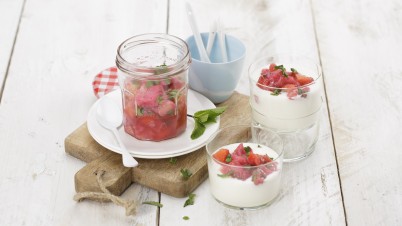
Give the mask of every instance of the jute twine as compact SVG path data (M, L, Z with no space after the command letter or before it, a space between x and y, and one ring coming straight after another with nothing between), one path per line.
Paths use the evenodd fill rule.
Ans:
M80 192L74 195L74 200L78 202L79 202L85 199L96 200L106 200L111 201L117 205L124 207L126 211L126 216L133 215L137 214L136 213L136 209L137 205L135 201L131 200L125 200L119 197L114 195L108 190L107 189L105 185L103 184L102 177L105 173L104 169L99 171L94 172L96 176L98 185L103 192Z

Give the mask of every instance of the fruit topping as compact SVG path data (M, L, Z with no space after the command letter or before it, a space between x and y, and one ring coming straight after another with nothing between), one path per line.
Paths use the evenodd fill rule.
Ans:
M213 154L213 157L217 160L221 162L226 162L226 159L229 154L229 150L227 149L220 149L219 151Z
M187 86L185 82L185 78L186 74L177 74L171 77L162 78L155 76L151 76L146 79L137 79L127 78L124 82L123 102L124 120L124 128L127 133L141 140L146 140L159 141L175 137L185 131L187 123ZM154 70L156 75L162 73L162 70L167 70L166 66L161 65Z
M251 179L255 185L262 184L267 176L278 169L276 167L277 163L272 161L272 159L267 155L255 154L251 147L247 146L245 148L242 142L237 147L232 153L227 149L223 148L219 150L212 155L215 160L221 163L224 163L220 169L221 174L217 175L223 178L230 177L242 180L246 180L251 177ZM271 162L271 164L266 164Z
M291 71L286 71L286 68L282 65L277 65L273 63L267 68L263 68L257 83L258 87L264 90L270 91L272 96L277 96L283 93L287 93L287 97L290 99L293 99L298 96L305 98L307 97L307 93L310 89L306 86L313 83L315 79L301 74L295 69L291 67Z

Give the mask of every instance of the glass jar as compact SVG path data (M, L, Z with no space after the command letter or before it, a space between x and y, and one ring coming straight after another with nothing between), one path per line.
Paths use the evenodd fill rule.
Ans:
M128 39L119 46L117 51L116 62L120 87L122 94L124 128L127 133L140 140L160 141L176 137L186 130L187 122L187 103L188 81L188 69L191 62L191 58L187 44L180 38L166 34L156 34L144 34L135 36Z

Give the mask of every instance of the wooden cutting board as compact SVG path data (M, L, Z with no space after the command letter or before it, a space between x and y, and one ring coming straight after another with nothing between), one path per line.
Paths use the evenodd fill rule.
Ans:
M170 158L164 159L145 159L135 158L140 164L134 168L127 168L122 165L121 155L115 153L103 147L94 140L89 133L85 123L69 135L65 140L65 152L88 163L88 164L75 174L75 186L76 192L84 192L89 191L98 192L102 192L97 182L95 172L101 170L105 171L103 178L103 182L111 193L115 195L120 195L134 182L151 188L163 193L176 197L185 197L206 179L208 175L206 155L205 147L191 153L182 156L176 157L177 161L175 164L169 162ZM235 92L228 100L217 106L227 106L227 110L221 115L220 127L225 127L230 125L247 124L251 124L251 112L247 96ZM193 175L187 180L183 179L180 172L181 169L188 169Z

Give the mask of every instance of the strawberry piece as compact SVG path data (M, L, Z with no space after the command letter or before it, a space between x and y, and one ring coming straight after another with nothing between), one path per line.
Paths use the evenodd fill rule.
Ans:
M171 79L170 84L170 88L174 90L176 90L174 89L178 90L185 86L185 82L180 79L176 77L175 77Z
M241 180L245 180L249 178L252 174L252 172L247 169L243 168L236 168L234 171L234 176L239 179Z
M298 87L294 84L287 84L282 87L283 88L287 89L284 91L288 92L290 90L295 89Z
M158 99L159 97L164 95L163 85L158 85L150 86L148 89L146 83L144 83L138 91L136 97L136 101L138 106L149 108L153 108L158 106Z
M168 100L165 100L161 101L158 107L158 114L163 117L164 116L170 115L174 115L175 111L176 105L173 101Z
M224 165L223 165L220 170L220 172L224 175L228 175L233 176L233 172L232 167Z
M237 178L241 180L245 180L249 178L252 174L252 170L251 172L250 170L246 168L236 167L232 167L231 169L233 173L233 177Z
M124 86L125 92L127 92L133 95L135 95L138 90L139 89L141 85L140 82L136 81L137 80L132 80L126 79L124 82Z
M227 149L220 149L219 151L213 154L213 157L217 160L223 163L226 163L226 159L229 153L229 150Z
M284 79L285 85L288 84L293 84L297 86L301 84L295 79L297 78L290 76L282 78Z
M261 76L268 76L270 73L269 69L265 68L261 70Z
M296 78L298 82L299 82L301 86L306 85L313 82L315 80L311 77L308 77L300 74L296 74Z
M257 166L261 164L261 160L258 154L253 154L255 153L250 152L248 156L248 161L251 166Z
M243 143L240 143L236 149L234 151L232 155L236 155L240 156L242 155L246 155L246 151L244 149Z
M260 159L261 159L261 163L264 164L272 161L272 159L267 156L269 155L259 155Z
M269 80L266 76L260 76L258 80L257 85L258 87L264 90L268 90L270 89L266 86L268 86L270 81Z
M249 164L248 161L247 157L244 153L244 155L238 155L233 153L232 156L232 160L231 164L234 165L241 165L241 166Z
M275 70L276 64L272 63L271 63L269 67L269 71L272 72L276 70L276 68Z
M291 89L287 91L287 97L292 100L292 99L298 95L298 89L296 88L292 89Z
M287 92L287 95L289 99L292 99L298 95L298 89L296 85L292 84L288 84L286 85L282 88L286 88L286 90L283 90Z
M293 78L296 79L296 73L294 72L287 72L288 76Z
M275 171L273 170L268 166L262 166L258 168L260 169L258 170L260 170L266 175L268 175L272 173L273 172Z
M257 168L259 169L254 170L252 174L252 180L256 186L257 185L262 184L267 175L261 168Z
M221 170L220 168L221 173L225 175L229 175L233 177L241 180L245 180L249 178L252 174L252 173L253 172L246 168L239 167L237 166L242 166L240 163L232 161L232 162L228 163L233 166L222 166ZM233 155L232 156L233 158Z

